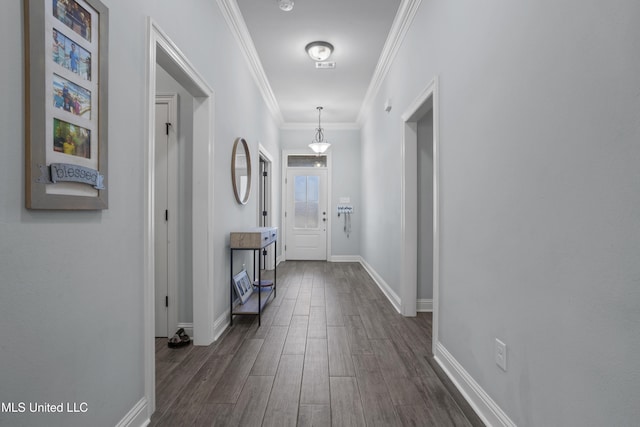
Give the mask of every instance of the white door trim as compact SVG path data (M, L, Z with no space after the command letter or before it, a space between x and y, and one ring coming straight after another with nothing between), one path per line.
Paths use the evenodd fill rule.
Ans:
M402 286L401 297L402 314L406 316L415 316L417 303L417 236L418 232L417 211L417 164L411 159L417 159L417 122L431 107L433 111L433 329L432 333L434 353L438 340L440 242L440 169L439 162L440 151L439 126L439 92L438 75L432 80L408 107L401 117L403 121L402 156L401 213L401 282Z
M143 235L144 240L143 269L144 297L144 354L145 396L148 402L148 412L149 418L155 410L155 393L154 290L154 246L153 242L154 224L153 212L154 202L154 178L156 70L158 63L194 97L193 126L193 169L192 173L193 203L193 230L199 230L193 237L193 309L194 345L207 345L214 341L214 295L213 291L214 277L213 265L210 261L213 257L213 236L214 216L213 201L214 175L213 171L214 161L214 92L179 49L152 18L148 16L147 25L146 110L146 129Z
M167 269L168 283L168 287L167 291L169 303L168 310L168 334L172 334L178 327L178 253L177 249L178 233L178 223L175 219L178 211L178 203L177 199L178 185L178 167L177 150L173 150L169 155L168 170L168 186L167 190L168 194L168 207L170 218L168 225L168 264ZM156 103L168 104L169 120L172 125L169 130L168 137L170 146L177 147L177 132L178 128L177 119L178 115L177 113L178 97L177 93L156 93Z
M286 261L286 253L285 249L286 241L286 220L285 216L287 208L287 191L285 179L287 175L288 156L293 155L311 155L310 150L298 149L293 150L283 150L281 161L282 165L281 210L282 228L281 232L282 246L282 261ZM327 247L326 260L330 261L332 251L331 246L332 214L332 157L331 150L324 154L327 156L327 210Z

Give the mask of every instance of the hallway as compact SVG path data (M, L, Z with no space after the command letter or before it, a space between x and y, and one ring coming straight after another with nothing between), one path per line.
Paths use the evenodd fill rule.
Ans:
M397 313L360 264L288 261L279 265L277 297L266 306L259 329L256 316L235 316L233 327L228 329L221 338L209 347L167 348L165 339L156 339L156 411L151 420L153 426L257 425L272 426L298 425L302 426L347 425L390 426L399 425L426 426L461 426L482 425L478 420L469 421L434 371L431 363L431 313L421 313L415 318L405 318Z

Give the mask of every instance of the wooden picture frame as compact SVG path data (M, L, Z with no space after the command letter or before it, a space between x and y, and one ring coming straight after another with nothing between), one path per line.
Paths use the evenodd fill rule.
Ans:
M25 14L25 156L26 168L25 191L25 206L30 209L96 210L108 208L108 134L108 9L98 0L24 0Z
M243 304L247 301L253 292L253 287L250 278L249 278L246 270L243 270L237 274L233 278L233 283L236 294Z

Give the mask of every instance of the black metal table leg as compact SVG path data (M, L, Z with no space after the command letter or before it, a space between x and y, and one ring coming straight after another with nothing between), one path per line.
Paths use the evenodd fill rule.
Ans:
M233 287L231 282L229 287L230 291L230 326L232 326L233 322ZM233 249L230 249L230 281L233 281Z

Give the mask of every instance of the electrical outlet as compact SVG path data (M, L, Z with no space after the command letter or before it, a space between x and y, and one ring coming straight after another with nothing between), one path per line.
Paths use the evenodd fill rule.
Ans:
M496 338L495 343L495 348L494 352L495 362L503 371L507 372L507 351L506 344Z

